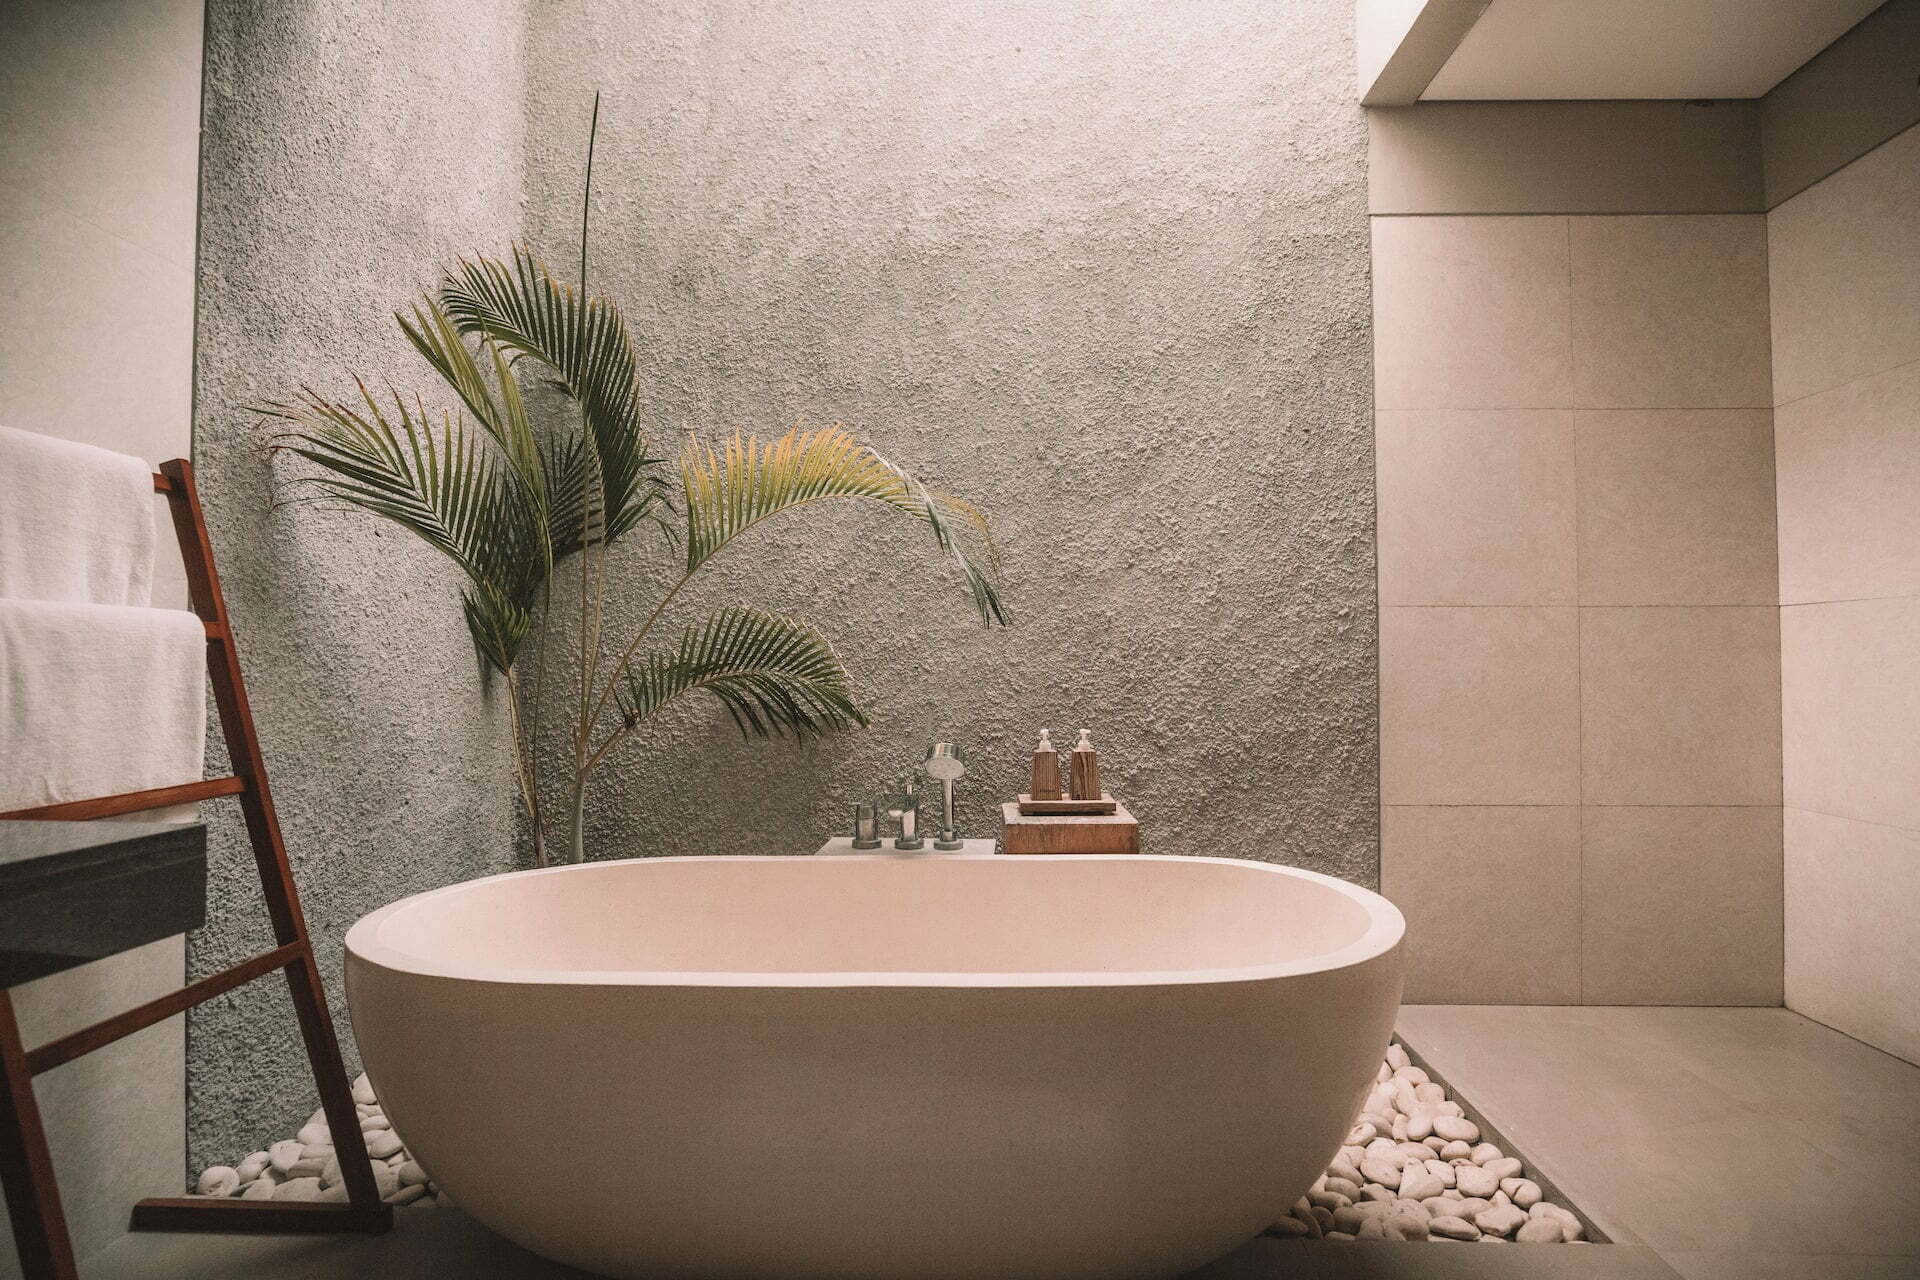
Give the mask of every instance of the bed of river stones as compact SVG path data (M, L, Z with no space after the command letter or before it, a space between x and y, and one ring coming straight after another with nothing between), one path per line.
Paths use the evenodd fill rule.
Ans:
M324 1112L316 1111L296 1136L249 1155L236 1166L217 1165L206 1169L197 1180L196 1194L256 1200L345 1202L348 1197ZM366 1074L353 1081L353 1097L377 1186L384 1201L395 1206L449 1206L451 1201L407 1150L382 1111Z
M1580 1241L1584 1231L1575 1214L1546 1200L1539 1185L1526 1177L1523 1163L1482 1138L1478 1129L1397 1043L1390 1045L1361 1113L1325 1174L1266 1234L1287 1238L1553 1242ZM324 1113L316 1111L296 1136L249 1155L236 1166L212 1166L199 1175L197 1195L258 1200L345 1202L347 1194ZM353 1098L382 1200L396 1206L449 1206L451 1201L405 1147L381 1109L365 1074L353 1081Z
M1520 1161L1485 1140L1457 1103L1395 1044L1390 1045L1362 1111L1325 1175L1265 1234L1287 1238L1366 1239L1547 1243L1580 1242L1584 1227L1571 1211L1547 1201Z

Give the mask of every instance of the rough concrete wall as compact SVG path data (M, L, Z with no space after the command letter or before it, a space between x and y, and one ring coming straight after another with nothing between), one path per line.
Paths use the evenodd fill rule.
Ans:
M290 394L302 381L334 394L351 392L346 370L418 386L423 369L388 318L451 254L507 238L518 227L521 165L521 8L519 0L417 0L411 3L215 0L207 16L195 457L283 826L343 1036L349 1030L338 980L342 933L360 914L400 896L510 865L511 823L503 701L483 696L450 570L415 540L366 517L286 504L289 459L269 460L266 429L244 405ZM316 1102L283 984L262 982L200 1008L190 1023L191 1163L229 1162L300 1123ZM213 834L212 924L192 940L191 967L203 973L269 945L251 858L234 805L208 806Z
M726 599L807 611L849 659L877 726L809 750L744 743L706 707L616 757L590 811L596 855L811 851L937 736L954 735L973 752L960 806L966 832L989 835L1021 780L1037 726L1094 728L1111 786L1141 817L1147 850L1278 860L1377 881L1376 684L1369 299L1364 122L1354 100L1348 0L1076 3L631 4L582 0L543 6L528 42L530 231L557 263L572 260L590 91L604 87L593 276L623 303L639 337L649 414L664 433L845 420L896 461L986 506L1004 543L1015 631L982 631L921 533L870 511L791 516L728 553L679 618ZM613 633L619 637L650 603L643 564L656 549L637 538L624 556Z

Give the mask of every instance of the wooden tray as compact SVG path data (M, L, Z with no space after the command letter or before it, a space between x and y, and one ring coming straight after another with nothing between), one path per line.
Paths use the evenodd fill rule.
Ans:
M1104 793L1098 800L1085 800L1066 798L1054 800L1033 800L1028 793L1020 793L1017 804L1019 812L1024 815L1109 815L1117 812L1118 804L1112 794Z

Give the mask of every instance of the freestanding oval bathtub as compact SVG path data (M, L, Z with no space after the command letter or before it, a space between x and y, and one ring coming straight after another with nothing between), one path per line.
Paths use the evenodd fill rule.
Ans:
M1141 857L675 858L596 863L491 877L408 898L361 919L347 935L347 986L358 1045L387 1112L411 1149L464 1210L503 1235L553 1260L621 1278L1161 1280L1202 1265L1256 1235L1302 1194L1334 1154L1388 1041L1401 990L1401 914L1380 896L1311 872L1223 858Z

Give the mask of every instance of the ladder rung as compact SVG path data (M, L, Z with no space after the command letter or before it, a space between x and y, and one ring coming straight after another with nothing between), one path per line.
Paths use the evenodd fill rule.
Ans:
M30 1073L37 1075L132 1034L220 994L301 960L308 944L296 940L147 1003L30 1051L26 1056Z
M246 790L246 784L233 775L190 783L77 801L66 802L0 813L0 820L80 821L122 815L240 794Z

